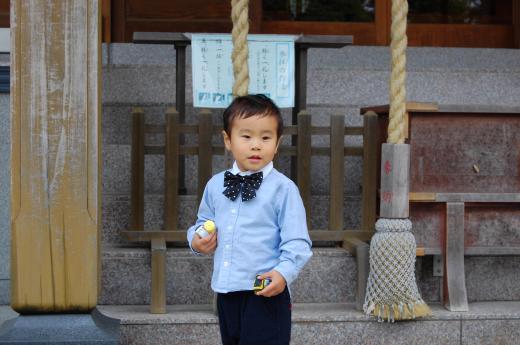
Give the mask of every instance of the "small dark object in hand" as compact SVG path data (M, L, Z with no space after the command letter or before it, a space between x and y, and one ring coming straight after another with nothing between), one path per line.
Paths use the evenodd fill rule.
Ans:
M261 279L259 275L257 275L253 285L253 291L260 291L262 290L271 283L271 280L267 278L263 279Z

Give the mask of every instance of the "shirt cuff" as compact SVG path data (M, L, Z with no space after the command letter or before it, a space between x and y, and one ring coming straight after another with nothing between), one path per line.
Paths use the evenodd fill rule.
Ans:
M189 247L192 253L193 254L197 256L204 256L204 254L199 252L194 249L193 250L192 244L193 236L197 235L194 233L196 232L194 232L190 239L188 241Z
M284 278L287 286L291 285L291 284L295 279L298 273L295 269L293 264L289 261L281 261L274 269L274 270L280 273Z

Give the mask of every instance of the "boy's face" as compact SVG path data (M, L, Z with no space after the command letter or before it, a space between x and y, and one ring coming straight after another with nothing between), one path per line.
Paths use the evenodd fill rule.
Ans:
M262 116L257 115L247 118L235 118L232 122L230 135L223 131L224 142L226 149L230 151L235 159L240 170L245 171L251 170L256 171L261 169L272 161L277 151L280 140L277 137L277 130L278 122L274 116Z

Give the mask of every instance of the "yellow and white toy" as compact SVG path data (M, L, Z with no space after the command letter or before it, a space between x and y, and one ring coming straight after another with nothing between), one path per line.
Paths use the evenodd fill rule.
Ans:
M203 238L215 232L216 228L215 223L211 220L206 220L203 225L198 228L195 232L202 238Z

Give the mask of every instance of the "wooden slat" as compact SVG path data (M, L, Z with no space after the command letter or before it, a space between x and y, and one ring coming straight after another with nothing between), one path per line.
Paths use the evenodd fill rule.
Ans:
M298 115L297 157L297 184L299 188L307 214L307 223L310 224L311 203L311 115L303 109Z
M150 312L153 314L166 314L166 243L164 238L153 238L151 242L151 299Z
M381 172L380 170L381 182L380 209L380 216L384 218L408 218L409 214L409 204L408 200L409 186L409 170L410 148L409 144L392 144L384 143L382 147Z
M344 155L347 156L362 156L363 154L363 147L352 147L348 146L344 148Z
M329 191L330 195L329 212L329 228L333 230L341 230L343 227L343 204L344 198L343 194L344 188L344 156L343 152L344 146L344 115L333 115L330 119L330 152Z
M179 149L179 154L182 155L197 155L199 151L199 147L195 146L180 146Z
M520 202L520 193L437 193L437 197L436 200L440 202L458 202L487 203L513 203Z
M157 230L135 231L120 231L124 239L131 242L145 242L150 241L154 238L163 238L168 242L186 242L186 230L172 230L168 229L166 230ZM352 229L340 230L335 230L317 229L315 230L310 230L309 235L313 241L330 241L339 242L351 239L358 239L363 241L367 241L371 239L373 233L369 231L351 230Z
M437 193L421 192L410 192L409 195L409 201L412 202L435 202L437 197Z
M144 226L144 158L145 154L144 137L144 111L140 108L134 108L132 111L132 135L131 158L131 210L130 229L135 230L142 230Z
M312 126L311 131L312 135L329 135L330 133L330 127L326 126ZM353 135L351 136L358 135L363 135L363 128L361 127L344 127L344 135Z
M498 247L492 246L494 247L465 247L464 254L468 256L520 256L520 246L515 247L507 246L502 247Z
M363 149L363 174L362 181L363 185L362 196L362 219L361 223L362 230L369 231L374 231L376 218L377 196L377 143L378 134L377 115L375 112L366 112L364 116Z
M468 305L465 281L464 260L464 203L453 203L449 202L446 206L446 210L447 214L446 219L445 257L446 270L445 281L445 287L447 291L444 303L447 308L451 311L468 311Z
M145 127L145 134L164 134L166 130L164 125L154 125L146 124Z
M169 108L166 113L165 118L166 126L162 126L166 130L165 137L165 193L164 220L165 228L170 229L175 229L178 225L178 213L179 199L178 195L179 181L179 177L178 173L179 169L179 135L178 131L179 115L177 111L173 108Z
M186 134L197 134L199 129L198 125L194 125L186 124L181 123L180 125L179 123L179 133Z
M165 147L163 146L145 146L144 149L144 154L147 155L164 155L165 153Z
M199 129L198 142L199 146L198 159L198 197L199 203L202 197L204 189L212 174L212 128L213 130L212 121L212 114L208 109L204 109L200 112L199 121Z
M354 147L348 146L350 147L344 147L343 151L343 155L346 156L362 156L363 154L363 148L361 147ZM311 155L314 156L330 156L330 148L326 147L312 147L311 150Z

